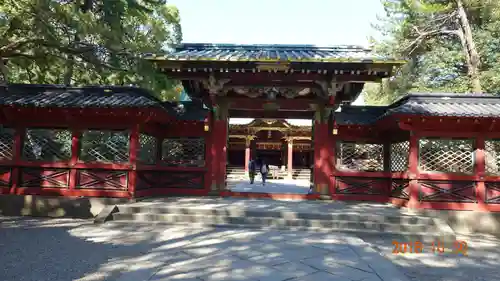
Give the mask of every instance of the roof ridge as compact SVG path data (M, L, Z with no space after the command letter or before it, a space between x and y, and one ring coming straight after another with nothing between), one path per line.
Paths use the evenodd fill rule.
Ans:
M231 49L260 49L264 48L275 49L312 49L314 50L325 49L334 50L332 49L347 50L345 49L356 51L372 52L373 50L364 46L358 45L323 45L301 44L246 44L224 43L182 43L174 47L179 50L190 49L206 49L210 48Z

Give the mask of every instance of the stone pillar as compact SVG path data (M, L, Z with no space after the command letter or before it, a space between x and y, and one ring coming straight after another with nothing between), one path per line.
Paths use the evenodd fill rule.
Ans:
M329 128L329 122L331 111L332 109L317 105L314 123L314 171L313 169L314 177L314 192L320 194L322 199L331 199L333 192L333 186L331 186L331 177L333 176L334 158L333 142Z
M287 177L288 179L292 179L293 167L293 140L294 139L290 138L286 141L288 141L287 146Z

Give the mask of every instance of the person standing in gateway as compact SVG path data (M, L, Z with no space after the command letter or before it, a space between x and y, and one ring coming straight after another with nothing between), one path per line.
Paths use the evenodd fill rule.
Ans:
M260 162L260 171L262 178L262 185L265 186L266 181L269 170L269 167L267 163L262 159Z
M249 165L249 172L250 184L253 184L254 182L256 171L256 164L254 160L250 160Z

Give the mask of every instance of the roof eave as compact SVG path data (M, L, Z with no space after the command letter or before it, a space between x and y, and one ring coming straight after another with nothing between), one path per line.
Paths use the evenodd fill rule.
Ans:
M382 64L396 66L401 66L407 63L407 61L394 59L395 60L357 59L352 59L348 58L344 59L311 59L293 60L271 59L234 59L222 60L214 58L187 59L179 58L169 58L165 56L152 56L143 58L150 61L169 63L202 62L229 63L313 63L330 64L341 63L378 64Z

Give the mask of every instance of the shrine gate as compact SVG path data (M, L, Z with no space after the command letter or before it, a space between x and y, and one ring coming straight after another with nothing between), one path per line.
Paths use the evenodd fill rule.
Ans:
M113 87L105 86L71 87L52 85L10 85L0 87L0 194L17 196L30 195L46 196L136 198L151 196L187 195L244 196L227 190L225 177L229 134L228 117L240 117L280 120L298 118L311 120L310 150L313 173L313 193L295 198L390 202L415 208L493 211L500 211L500 134L497 127L500 120L500 98L492 95L450 94L410 94L388 106L353 106L349 104L360 94L365 82L376 82L393 74L394 69L405 62L373 56L368 50L352 47L331 47L259 45L220 45L184 44L166 56L147 56L169 77L181 80L192 102L163 102L155 98L153 93L134 87Z

